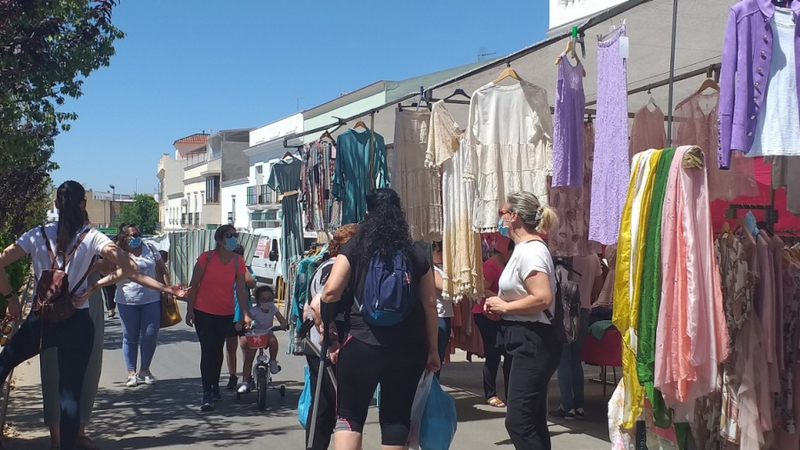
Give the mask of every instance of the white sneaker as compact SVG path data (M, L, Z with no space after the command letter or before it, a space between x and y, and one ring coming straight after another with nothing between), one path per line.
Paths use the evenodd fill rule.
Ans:
M251 391L249 383L245 382L244 382L239 385L237 393L242 394L246 394L250 392Z
M138 377L136 374L132 374L127 378L126 387L134 387L138 386L139 382Z
M142 380L144 384L149 385L153 385L157 384L157 379L149 372L145 372L147 373L141 374L139 376L141 380Z
M276 360L271 360L269 361L270 371L273 375L279 373L281 370L281 368Z

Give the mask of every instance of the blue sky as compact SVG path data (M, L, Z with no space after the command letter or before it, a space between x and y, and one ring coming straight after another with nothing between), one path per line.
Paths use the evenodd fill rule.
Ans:
M100 69L87 78L81 99L67 102L63 109L80 115L70 131L57 137L55 159L61 168L52 175L56 185L67 179L79 180L89 188L105 190L113 183L118 193L153 192L157 185L156 168L159 155L173 152L172 141L196 132L261 126L297 111L298 97L302 111L381 79L400 80L476 61L479 51L507 54L545 38L547 23L547 0L404 0L399 2L356 0L337 2L314 0L122 0L114 14L114 23L128 34L117 45L110 67Z

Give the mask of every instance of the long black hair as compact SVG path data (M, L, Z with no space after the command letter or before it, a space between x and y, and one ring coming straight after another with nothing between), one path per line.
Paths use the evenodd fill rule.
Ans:
M57 190L56 199L56 206L59 212L57 237L56 246L56 252L67 253L69 244L83 228L86 222L87 215L84 209L81 205L85 200L85 190L81 184L75 181L69 180L61 184Z
M356 234L353 238L362 260L368 260L377 253L384 257L388 258L398 250L409 256L413 245L408 224L398 194L392 189L387 188L371 191L367 197L367 213Z

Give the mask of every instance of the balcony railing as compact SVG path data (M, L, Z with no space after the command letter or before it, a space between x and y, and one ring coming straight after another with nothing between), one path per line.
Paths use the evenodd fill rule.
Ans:
M200 214L201 213L198 212L194 213L195 225L197 226L201 225L200 220Z
M277 194L266 185L253 186L247 187L247 205L265 205L278 203Z

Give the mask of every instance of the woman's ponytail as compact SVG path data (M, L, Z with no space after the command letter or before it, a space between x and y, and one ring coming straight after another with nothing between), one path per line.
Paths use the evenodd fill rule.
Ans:
M56 248L56 252L67 253L69 243L74 239L85 224L87 215L81 206L85 199L85 190L81 184L71 180L65 182L60 185L57 191L56 202L56 206L59 212Z

